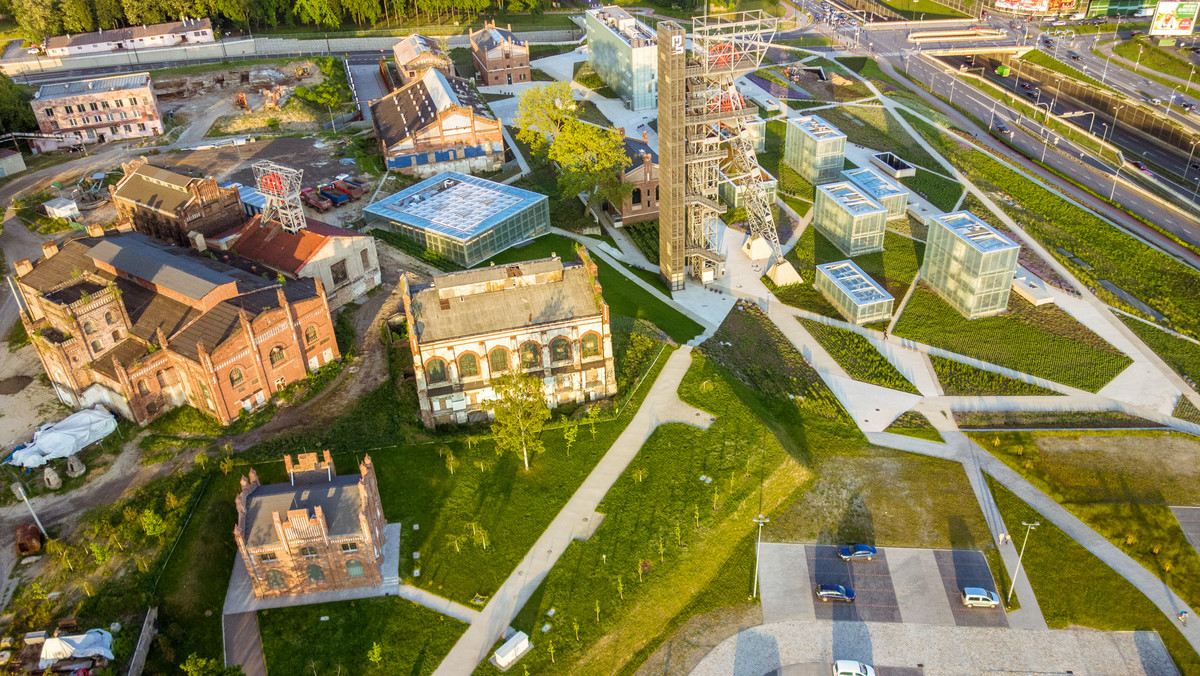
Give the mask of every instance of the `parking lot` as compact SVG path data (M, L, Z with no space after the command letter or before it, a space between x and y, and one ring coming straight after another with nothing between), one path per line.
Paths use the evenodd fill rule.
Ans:
M983 554L975 550L948 550L880 548L874 560L848 563L838 558L838 547L830 545L763 543L760 573L764 623L795 619L904 623L950 626L987 627L1008 627L1004 609L967 608L961 605L960 594L963 587L980 587L994 591L996 587ZM814 589L817 584L834 584L852 588L857 596L853 603L815 600Z

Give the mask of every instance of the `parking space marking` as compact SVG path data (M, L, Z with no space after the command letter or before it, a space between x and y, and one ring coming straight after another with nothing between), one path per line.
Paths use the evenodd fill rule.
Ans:
M975 550L935 550L934 555L942 580L943 588L956 624L960 626L985 627L1009 627L1003 604L993 609L963 607L961 600L961 590L966 587L981 587L990 591L997 589L986 560L982 552Z
M955 626L956 622L943 590L943 585L933 550L919 549L889 548L887 552L889 569L901 617L903 622L947 626Z
M810 579L804 545L763 542L760 552L760 585L764 623L796 619L815 620L813 592L809 584Z
M854 589L856 596L854 603L829 601L813 605L817 619L830 619L844 621L901 622L901 616L888 567L886 552L880 550L874 561L859 561L852 564L841 560L838 554L838 547L830 545L805 545L810 583L809 598L815 597L811 590L818 584L835 584Z

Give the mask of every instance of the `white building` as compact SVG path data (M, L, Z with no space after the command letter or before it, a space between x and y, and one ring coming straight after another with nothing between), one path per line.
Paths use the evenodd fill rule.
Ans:
M816 265L816 275L815 286L838 310L848 320L858 325L891 319L895 298L851 260Z
M61 57L176 46L188 44L214 43L215 39L210 18L186 19L179 21L106 30L80 34L49 37L44 46L46 56Z

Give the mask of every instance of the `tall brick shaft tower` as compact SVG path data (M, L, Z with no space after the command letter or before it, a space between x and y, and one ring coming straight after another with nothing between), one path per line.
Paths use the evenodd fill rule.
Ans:
M725 256L719 251L719 218L726 208L718 202L721 160L732 159L733 173L727 179L746 182L746 219L751 237L744 248L747 253L763 251L763 244L774 261L767 275L777 284L784 285L801 281L793 266L783 259L774 222L771 200L754 169L758 166L746 124L757 116L757 107L748 104L736 90L736 77L759 68L778 21L760 10L696 18L693 22L691 54L686 48L684 29L676 22L666 21L658 23L660 208L660 272L672 290L681 290L688 275L701 283L710 283L724 272Z

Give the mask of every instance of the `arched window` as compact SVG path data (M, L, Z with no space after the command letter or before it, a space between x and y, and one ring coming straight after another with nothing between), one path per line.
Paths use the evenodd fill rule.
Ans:
M443 382L447 380L447 366L445 361L439 358L429 360L426 365L426 371L429 382Z
M121 335L119 330L115 330L111 333L111 337L114 342L119 342L121 339Z
M282 588L285 584L284 577L281 571L273 569L266 571L265 576L268 587L274 589Z
M364 576L364 569L361 561L352 559L346 562L346 567L348 578L356 578Z
M497 347L492 350L489 355L490 368L492 372L497 373L509 370L509 354L507 349L502 347Z
M97 353L101 351L102 347L101 343L97 340L92 340L91 345L92 351Z
M85 333L89 335L95 333L95 327L91 321L84 322L84 329Z
M110 312L106 312L104 317L107 325L111 325L115 323L114 315Z
M277 345L270 350L269 357L271 365L274 366L278 364L284 360L285 356L284 350L282 346Z
M542 361L541 356L541 349L539 345L533 342L529 342L522 345L520 351L522 367L527 369L541 366Z
M317 330L315 326L309 326L305 332L305 336L306 342L311 344L317 340Z
M588 333L581 340L581 357L586 358L600 355L599 336L594 333Z
M640 188L635 188L632 192L632 204L640 204L642 200L642 192Z
M477 357L473 354L467 353L458 358L460 377L473 377L479 375L479 366Z
M570 343L565 337L559 337L551 340L550 348L551 358L552 362L558 362L567 361L571 359Z
M323 582L325 578L322 568L319 565L311 564L306 567L306 575L311 582L318 583Z
M138 380L137 385L138 393L142 395L147 395L151 393L145 380Z
M242 370L239 368L235 368L230 373L229 377L231 385L236 388L242 385L244 378Z
M156 379L158 384L161 389L167 387L164 371L160 370L156 372Z

